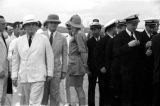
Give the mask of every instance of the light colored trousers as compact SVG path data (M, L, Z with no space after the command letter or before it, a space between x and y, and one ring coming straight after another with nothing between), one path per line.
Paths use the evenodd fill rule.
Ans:
M46 80L45 84L44 93L42 103L42 105L48 105L49 95L50 97L50 106L59 106L60 102L61 102L60 91L60 83L61 79L58 77L53 77L53 79L52 80L48 82Z
M4 106L5 104L6 97L7 89L7 77L3 77L5 78L1 78L0 81L0 106Z
M12 105L10 106L16 106L23 105L27 104L25 102L24 91L22 91L22 87L19 79L18 81L18 85L16 88L13 84L13 90L12 101Z
M25 101L26 104L24 105L35 106L40 106L41 105L42 97L43 99L44 87L44 83L42 80L41 82L37 82L27 83L21 83L22 91L24 91Z

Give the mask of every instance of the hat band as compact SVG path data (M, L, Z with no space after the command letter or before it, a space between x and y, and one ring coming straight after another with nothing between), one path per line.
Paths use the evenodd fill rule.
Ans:
M140 18L136 17L131 19L126 19L126 22L137 20L140 20L138 19Z

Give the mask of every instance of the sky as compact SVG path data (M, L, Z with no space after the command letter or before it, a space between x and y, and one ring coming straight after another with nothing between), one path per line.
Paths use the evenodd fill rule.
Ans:
M105 25L106 23L112 19L122 19L127 17L133 14L139 14L140 21L146 18L159 18L160 20L160 1L158 0L0 0L0 15L3 15L8 22L21 21L22 21L24 16L27 15L31 14L35 16L36 18L42 22L44 22L49 14L55 14L59 15L60 19L63 22L59 25L63 27L68 20L69 20L72 15L76 14L80 15L81 18L84 25L84 26L88 27L91 23L93 19L97 18L99 19L101 24Z

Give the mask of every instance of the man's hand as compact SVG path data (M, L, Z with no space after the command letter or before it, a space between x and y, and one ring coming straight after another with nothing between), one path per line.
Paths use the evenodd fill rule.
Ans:
M101 73L106 73L106 71L107 71L105 67L103 67L100 69Z
M47 76L46 79L47 83L48 82L53 79L52 78L51 76Z
M1 71L0 74L0 78L4 78L5 76L5 71Z
M18 84L17 82L17 79L13 79L15 80L12 80L12 83L16 88Z
M147 49L146 54L147 56L151 56L152 52L152 50L151 49Z
M133 40L129 42L128 45L129 47L133 47L136 46L140 44L140 41L138 40Z
M150 41L148 41L145 46L147 47L145 48L148 48L152 46L152 42Z
M61 75L61 79L64 79L66 76L66 72L62 72Z

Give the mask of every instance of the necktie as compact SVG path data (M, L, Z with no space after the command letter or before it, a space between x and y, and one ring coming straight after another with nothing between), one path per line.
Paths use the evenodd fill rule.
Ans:
M154 34L150 34L150 39L152 39L154 35ZM156 35L157 34L155 34L155 35Z
M3 33L2 34L2 38L4 42L6 47L7 47L7 46Z
M28 42L29 44L29 48L31 46L32 40L32 36L29 36Z
M51 46L53 42L53 32L51 32L49 41L50 41Z
M135 39L133 35L133 32L131 32L131 35L130 35L132 39Z

